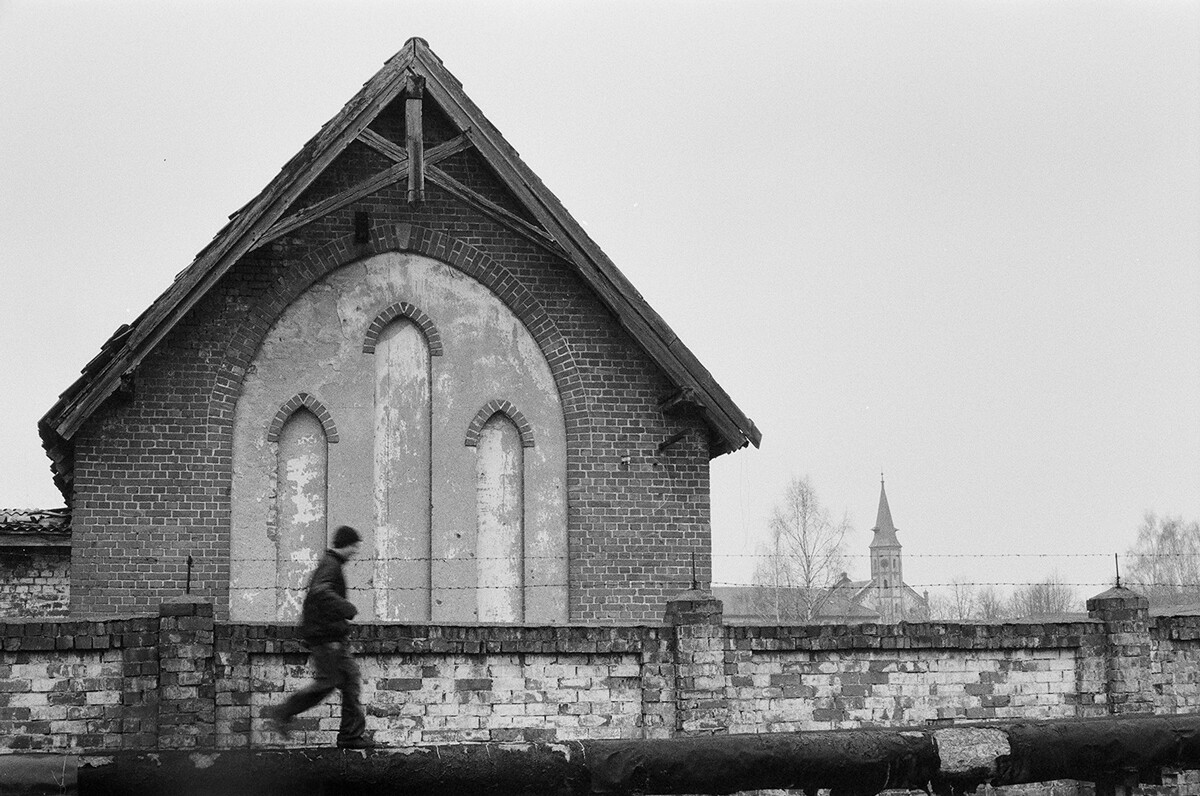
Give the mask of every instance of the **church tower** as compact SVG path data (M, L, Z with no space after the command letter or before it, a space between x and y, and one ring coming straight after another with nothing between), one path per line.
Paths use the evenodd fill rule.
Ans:
M880 620L885 623L897 623L903 619L903 598L904 588L902 568L901 545L897 538L883 482L881 476L881 490L876 523L873 532L874 536L870 546L871 576Z

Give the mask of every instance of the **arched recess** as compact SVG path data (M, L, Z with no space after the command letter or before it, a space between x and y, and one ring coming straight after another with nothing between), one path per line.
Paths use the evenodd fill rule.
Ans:
M489 402L477 412L467 431L464 444L469 447L478 447L481 432L485 424L498 413L508 417L518 431L520 443L524 447L533 447L535 443L532 427L521 412L508 400L496 399Z
M485 423L477 436L476 481L476 559L478 567L476 593L477 616L481 622L520 623L525 620L525 500L524 445L518 427L508 415L496 410Z
M282 422L272 441L277 443L275 485L276 595L275 604L277 621L293 621L299 617L307 578L325 547L328 533L328 440L326 427L318 417L304 405L292 410Z
M421 330L427 342L429 356L441 356L443 352L442 338L440 331L429 316L418 308L407 302L399 302L391 305L379 313L369 327L363 343L363 353L371 354L375 352L380 335L387 325L398 318L406 318Z
M431 473L432 439L431 374L430 370L431 344L421 328L406 316L396 316L381 331L372 347L375 358L374 423L374 455L375 561L374 576L376 617L391 621L425 622L430 620L432 494Z
M283 405L277 412L268 429L267 436L267 441L273 443L278 442L284 423L300 408L306 408L318 419L324 430L326 442L330 444L338 443L339 437L337 429L330 412L319 400L306 393L299 393Z

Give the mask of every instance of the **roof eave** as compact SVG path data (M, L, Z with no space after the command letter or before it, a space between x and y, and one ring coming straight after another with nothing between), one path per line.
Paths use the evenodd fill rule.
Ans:
M422 39L413 38L290 159L267 187L242 208L131 327L115 334L38 424L44 446L56 463L68 459L71 439L87 419L117 390L124 375L133 371L175 325L281 215L338 154L356 138L381 108L401 94L408 69L423 71L434 98L471 137L481 155L503 176L511 177L512 189L567 252L578 273L677 385L697 390L708 422L724 443L712 456L761 443L761 434L693 355L522 160L461 89L461 85ZM70 477L56 469L56 482Z
M41 420L63 440L70 440L90 415L117 390L122 376L136 367L223 274L254 245L255 240L273 224L320 173L326 165L354 139L382 107L402 92L406 70L411 66L416 39L412 39L378 72L287 162L273 180L227 224L135 323L120 349L106 345L86 369L96 366L83 389L69 389Z
M645 301L616 265L611 261L471 100L461 90L461 83L445 69L440 59L419 39L414 58L426 71L426 90L460 128L471 131L472 140L480 154L509 184L542 225L567 252L578 273L636 340L679 387L690 387L696 390L706 412L708 421L726 445L714 455L737 450L750 444L759 447L762 433L741 411L661 317Z

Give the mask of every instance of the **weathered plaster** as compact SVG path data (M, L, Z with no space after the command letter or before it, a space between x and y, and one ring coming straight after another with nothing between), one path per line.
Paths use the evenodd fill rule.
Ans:
M389 620L428 621L430 617L431 474L430 470L431 430L430 351L424 334L407 319L398 319L383 330L374 353L376 380L374 400L374 459L375 549L374 576L376 617Z
M484 425L477 447L477 550L479 581L477 592L478 619L485 622L519 622L524 620L523 578L524 550L524 517L523 450L519 432L511 420L498 413Z
M299 616L306 580L324 546L327 535L326 496L328 449L325 432L318 418L306 409L294 413L283 426L278 444L278 468L275 485L277 509L275 514L278 528L292 529L289 533L277 534L277 614L280 619L294 619Z
M327 275L289 305L272 326L246 375L235 416L232 503L231 618L275 619L276 545L271 538L277 449L265 436L281 405L298 393L309 393L329 409L338 428L339 442L328 446L328 528L347 523L365 532L364 556L348 565L347 577L362 619L376 618L377 571L377 399L380 353L363 353L362 346L371 323L385 308L402 301L420 309L439 328L444 344L443 356L429 357L429 537L431 589L427 616L388 616L399 621L478 622L476 594L478 583L476 465L478 449L462 444L468 428L480 408L496 398L510 401L532 425L536 445L524 450L525 622L566 622L567 534L565 423L556 387L544 354L515 314L492 292L454 268L422 255L388 252L347 265ZM412 512L425 499L418 496L404 508Z

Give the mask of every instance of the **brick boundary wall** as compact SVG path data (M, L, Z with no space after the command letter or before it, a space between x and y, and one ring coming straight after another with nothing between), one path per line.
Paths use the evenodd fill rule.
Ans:
M5 620L1 625L3 650L0 654L0 747L3 751L79 749L127 749L152 748L158 745L159 621L153 616L105 618L101 621L66 619Z
M354 643L363 678L369 728L381 740L398 744L660 738L686 735L953 723L966 720L1089 717L1129 712L1129 704L1144 704L1162 713L1186 712L1200 707L1200 617L1150 618L1136 596L1122 589L1088 601L1093 619L1072 623L987 625L928 623L888 626L724 627L720 603L705 592L685 592L669 602L662 626L509 627L376 624L356 627ZM185 597L164 602L158 614L116 618L11 620L0 622L0 752L125 749L238 748L281 745L282 739L264 732L262 712L308 679L306 655L291 626L215 622L211 602ZM292 746L331 744L337 731L337 697L300 719Z
M375 625L360 627L354 641L355 657L363 678L363 702L374 738L394 745L482 741L503 742L550 742L569 739L668 737L674 734L673 685L665 675L674 659L670 633L652 627L451 627L427 625ZM258 624L231 624L219 628L216 645L218 697L216 707L217 746L242 748L281 741L265 733L262 713L267 705L278 703L308 680L307 655L292 628ZM336 697L298 718L291 746L333 745L338 725L339 707Z

